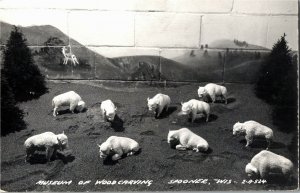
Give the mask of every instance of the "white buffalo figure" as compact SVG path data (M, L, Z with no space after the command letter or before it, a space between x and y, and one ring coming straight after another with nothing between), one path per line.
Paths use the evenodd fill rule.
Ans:
M215 102L217 97L220 97L225 100L225 104L227 104L227 91L226 87L212 83L209 83L203 87L199 87L198 92L198 96L201 98L209 96L212 100L213 104Z
M203 116L204 114L206 117L206 122L208 122L210 114L210 108L209 104L203 101L201 101L194 99L192 99L187 102L183 103L182 101L181 106L182 104L181 113L180 111L179 115L190 115L191 117L192 122L194 122L194 121L197 117L199 115Z
M156 114L156 117L159 117L163 110L163 109L167 109L165 110L168 111L168 108L171 102L170 97L167 95L159 93L160 94L155 95L154 97L150 99L148 96L147 100L148 104L148 109Z
M108 156L112 156L112 160L115 161L119 159L124 155L130 156L139 151L140 147L138 143L135 140L125 137L110 136L105 142L100 145L98 143L98 145L100 149L100 158L106 159Z
M246 165L245 170L245 171L249 177L254 178L260 178L258 177L265 179L271 176L269 175L272 174L278 174L284 176L287 180L291 177L293 170L293 163L288 159L282 156L266 150L263 150L257 154L252 158L251 162Z
M63 106L69 106L70 108L70 110L73 114L75 109L79 112L82 112L86 107L85 103L77 93L73 91L71 91L55 96L52 101L52 105L54 108L53 112L53 116L56 116L58 107Z
M180 128L182 129L174 130L170 130L168 134L168 139L167 139L170 146L175 146L176 144L176 149L178 150L182 150L191 149L197 152L201 151L204 152L208 150L209 146L207 141L201 137L197 135L188 129L186 128Z
M109 121L113 121L115 117L117 108L114 104L109 98L108 100L102 101L101 106L100 104L101 111L101 115L102 113L103 118Z
M245 135L245 138L247 142L246 145L246 147L253 143L253 139L255 138L264 137L267 141L268 144L267 149L268 149L271 144L273 140L273 132L270 128L259 123L255 121L250 120L243 123L238 122L234 124L233 129L233 135Z
M30 157L34 156L35 151L46 151L46 155L47 161L49 161L53 154L55 157L56 155L57 150L63 151L64 150L68 147L68 139L66 135L64 133L55 135L54 133L50 132L43 132L45 133L38 134L30 137L24 142L24 146L26 150L26 161L28 161Z

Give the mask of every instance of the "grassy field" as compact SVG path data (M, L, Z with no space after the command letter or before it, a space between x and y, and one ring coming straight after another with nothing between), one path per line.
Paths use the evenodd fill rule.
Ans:
M93 83L61 83L48 82L49 92L37 100L28 101L19 105L26 114L25 119L28 124L28 128L19 132L13 133L1 138L1 189L8 191L143 191L170 191L185 190L189 191L212 190L268 190L297 189L297 179L285 183L283 179L268 180L266 184L242 184L243 180L249 180L244 171L246 165L254 155L266 147L266 142L257 140L255 145L248 149L244 147L246 142L242 136L238 137L232 136L232 125L238 121L255 120L274 129L275 141L270 150L291 159L296 164L297 157L288 150L293 134L280 132L272 123L270 114L272 109L253 94L253 85L241 84L226 84L229 94L229 104L218 103L211 105L212 115L208 123L199 118L195 123L191 123L187 117L177 115L181 107L179 103L197 97L198 84L190 84L163 88L159 87L141 86L117 84L106 85ZM29 164L24 162L25 154L23 143L29 136L50 130L55 133L65 132L69 139L69 150L47 164L42 154L37 154L35 160ZM111 135L131 137L139 142L142 149L140 154L122 159L115 163L102 161L99 156L97 143L102 143ZM169 130L182 128L187 127L207 140L210 146L209 153L198 153L191 151L179 151L170 148L167 142L167 135ZM71 90L73 90L80 94L89 107L85 113L72 114L65 108L60 109L58 117L52 117L51 101L55 95ZM159 92L168 94L172 99L171 109L163 114L162 118L155 119L153 114L147 112L146 101L147 96L152 97ZM115 102L118 108L117 119L113 124L103 122L99 113L100 102L108 98ZM96 180L105 180L118 181L124 180L153 180L152 185L95 185ZM71 185L41 185L35 184L40 180L57 180L72 181ZM185 180L208 179L202 183L170 184L170 180ZM92 181L84 185L78 185L78 181L88 181ZM228 179L222 183L216 183L215 179Z

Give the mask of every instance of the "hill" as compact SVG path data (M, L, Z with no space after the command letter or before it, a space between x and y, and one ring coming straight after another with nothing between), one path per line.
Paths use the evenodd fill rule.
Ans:
M159 80L160 74L159 69L160 71L160 60L159 56L140 55L138 56L131 56L121 57L109 58L110 62L114 64L116 68L120 69L123 74L127 80Z
M59 43L54 43L49 45L54 46L58 47L51 47L47 48L46 56L45 52L41 53L42 47L36 47L32 48L34 55L34 59L36 63L41 69L46 76L50 78L81 78L88 79L98 77L102 79L110 79L113 77L119 76L120 70L105 57L87 48L75 40L70 39L71 45L76 45L76 47L72 47L72 51L75 55L79 61L79 65L74 67L70 65L63 65L63 56L61 52L61 46L68 46L69 37L58 29L50 25L43 25L41 26L34 26L26 27L18 26L24 35L27 40L27 44L30 46L44 45L47 46L46 42L53 38L57 39ZM0 43L5 44L10 36L10 32L13 27L12 25L4 22L0 22L1 28L1 32Z
M68 45L69 37L58 29L50 25L43 25L41 26L19 27L27 39L27 43L31 46L35 61L45 75L50 79L91 79L114 80L158 80L183 81L192 81L219 82L223 81L223 66L225 66L225 81L232 82L254 82L257 77L257 73L262 63L262 59L268 51L268 49L260 46L249 44L244 41L232 40L219 40L212 43L208 48L221 48L225 51L204 49L194 50L187 50L173 58L166 56L160 56L142 55L108 58L89 49L70 37L73 52L79 61L79 65L73 66L70 61L67 65L63 64L64 57L62 53L61 48ZM12 25L0 21L1 29L0 43L4 44L9 37ZM293 60L297 62L297 54L294 54ZM46 47L39 47L42 45Z
M215 69L216 65L201 65L203 64L198 61L198 65L193 65L192 62L190 66L188 62L186 64L162 57L161 59L162 67L162 74L167 80L180 81L189 81L210 82L219 82L222 80L221 77L221 73L217 72L216 74L216 69L220 69L216 67Z
M271 50L265 47L256 45L250 44L244 41L235 40L221 39L219 40L217 40L208 45L209 48L213 48L226 49L226 48L233 49L240 49L257 50Z
M27 45L32 46L40 45L48 40L49 37L56 37L60 39L66 43L66 46L68 41L68 37L58 29L57 28L50 25L44 25L40 26L34 26L26 27L18 26L16 27L20 28L27 40ZM5 44L9 37L12 29L13 25L4 22L0 22L1 28L0 44Z

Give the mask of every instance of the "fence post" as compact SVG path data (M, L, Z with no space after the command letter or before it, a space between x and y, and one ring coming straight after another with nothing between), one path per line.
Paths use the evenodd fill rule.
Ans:
M227 47L225 54L224 53L224 58L222 63L223 63L222 78L222 82L224 85L225 81L225 71L226 57L229 51L229 50Z

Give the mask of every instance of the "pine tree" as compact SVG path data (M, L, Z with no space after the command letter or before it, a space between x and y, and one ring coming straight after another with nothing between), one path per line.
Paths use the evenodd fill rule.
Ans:
M46 82L44 77L41 73L38 67L34 63L31 52L26 43L26 40L21 33L18 28L14 26L14 28L11 32L10 37L7 42L4 52L3 72L5 73L8 82L15 97L16 101L23 101L38 97L47 92Z
M297 65L292 62L291 50L289 48L284 34L277 42L273 47L270 54L266 59L264 66L262 66L261 73L255 89L257 96L261 98L273 106L273 111L272 113L274 122L278 125L285 127L291 123L296 123L297 115ZM294 129L296 124L289 126L293 128L284 128L287 129Z
M14 99L14 96L10 87L6 79L5 75L1 70L1 95L0 93L1 99L1 134L2 136L15 131L18 131L25 128L26 126L25 122L23 120L23 111L18 108Z

